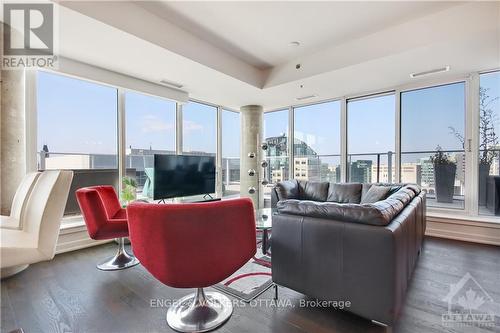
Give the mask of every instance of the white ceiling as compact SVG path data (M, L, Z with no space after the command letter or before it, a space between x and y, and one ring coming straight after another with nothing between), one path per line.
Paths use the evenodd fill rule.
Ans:
M260 69L264 69L280 65L301 56L319 51L328 46L341 44L352 39L373 33L391 26L457 5L458 2L339 2L332 1L314 2L266 2L246 1L224 2L146 1L136 3L140 6L237 57L249 64ZM288 46L291 41L300 41L300 47Z
M434 76L438 80L459 76L469 72L500 67L500 2L457 3L453 2L137 2L71 2L61 2L60 19L60 55L156 83L163 79L181 83L192 97L235 108L248 104L260 104L269 109L298 103L296 97L313 94L318 96L307 102L384 89L412 83L409 73L450 65L452 71ZM295 40L301 41L300 47L290 47L288 43ZM294 69L297 63L301 64L301 70Z

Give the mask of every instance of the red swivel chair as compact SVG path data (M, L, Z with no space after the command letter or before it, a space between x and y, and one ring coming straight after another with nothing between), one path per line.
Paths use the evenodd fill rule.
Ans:
M101 240L119 238L119 245L118 250L115 256L97 265L98 269L107 271L110 270L118 270L128 268L136 265L140 262L134 256L130 255L125 251L124 244L124 237L129 236L126 210L122 208L116 193L112 186L95 186L80 189L76 191L76 197L86 224L89 235L92 239Z
M197 288L196 292L180 299L167 310L167 322L172 329L182 332L204 332L220 326L231 316L233 308L229 298L217 292L206 292L202 289L215 284L230 276L252 258L256 251L256 235L254 211L252 201L246 198L202 203L153 205L155 204L133 203L127 207L130 237L135 254L146 269L163 284L177 288Z

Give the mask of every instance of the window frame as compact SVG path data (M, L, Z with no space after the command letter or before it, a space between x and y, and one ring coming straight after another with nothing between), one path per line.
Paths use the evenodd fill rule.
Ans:
M340 146L339 147L340 177L340 183L345 182L345 178L346 174L343 169L344 164L343 159L345 156L343 147L346 143L346 139L343 134L345 129L343 125L343 120L346 116L344 115L345 111L343 106L343 102L342 98L334 98L315 102L305 103L294 105L289 107L289 142L291 143L288 148L290 152L289 155L292 162L289 162L289 164L295 166L295 153L294 149L295 135L295 127L296 109L302 108L315 105L337 102L339 102L340 110L339 118L340 124L340 129L339 134L340 138L339 142ZM289 179L294 179L295 177L294 168L290 167ZM324 156L328 156L330 157L334 154L321 155Z
M427 207L427 213L431 216L447 218L472 219L477 222L500 223L497 217L484 215L479 215L478 207L479 137L479 75L487 73L500 71L500 67L479 71L453 75L437 78L426 78L388 88L350 94L339 97L291 105L287 109L338 100L341 101L341 182L345 183L347 174L347 100L393 92L395 96L395 174L396 183L401 181L401 93L414 90L429 88L456 83L465 82L465 134L466 142L470 142L470 150L466 145L465 154L466 165L465 192L466 196L463 210L452 209L439 207ZM289 126L289 141L294 142L294 128ZM286 109L282 107L263 112L265 113L279 111ZM291 169L290 179L294 178L293 167ZM289 118L289 124L293 124L294 120ZM288 117L293 118L293 111Z
M176 154L182 154L183 148L183 112L182 107L185 103L164 97L133 89L125 88L111 84L54 70L41 69L24 72L25 84L25 146L26 172L32 172L37 171L37 141L38 137L37 84L37 72L46 72L57 75L109 87L117 90L117 149L118 169L119 179L122 179L126 172L126 116L125 93L131 92L165 100L176 103L175 136L175 148ZM221 114L222 110L240 113L240 111L232 108L212 103L190 98L188 102L193 102L202 104L216 108L216 168L216 192L217 196L222 197L222 131ZM68 225L75 226L84 225L80 216L64 216L61 228L64 228ZM119 182L119 191L121 191L122 182Z
M399 101L396 97L396 90L388 90L378 93L371 93L366 95L362 95L355 97L346 98L345 101L346 116L345 117L345 124L341 124L345 126L345 133L346 137L345 139L346 147L345 160L344 160L346 172L345 177L347 183L350 177L349 172L348 163L349 151L348 147L349 143L348 137L349 135L348 131L349 121L348 112L349 114L348 106L349 102L353 102L367 100L374 98L389 96L394 96L395 104ZM397 165L398 160L397 156L399 155L397 149L398 145L397 144L398 137L399 136L395 135L394 140L394 168L395 172L393 177L396 183L400 181L400 166ZM395 106L395 120L398 118L396 114L398 112ZM396 126L395 130L395 134L397 133L398 129ZM377 182L372 179L372 184Z
M293 162L294 120L293 108L337 100L341 100L341 182L346 182L346 173L347 149L347 100L364 96L375 95L393 90L396 98L395 115L396 150L395 163L396 169L395 173L397 181L400 181L401 161L401 92L461 82L465 82L465 135L466 141L471 143L470 149L466 149L466 177L465 191L466 195L464 211L451 210L444 208L428 208L428 213L433 216L471 219L481 222L490 222L499 223L498 218L478 214L478 199L479 123L479 74L499 71L500 68L490 68L485 70L455 75L448 75L442 78L424 78L417 81L395 86L390 89L381 89L358 93L300 104L295 104L266 111L264 113L288 110L288 139L292 147L288 147L289 151L289 157ZM171 99L132 89L128 89L82 77L80 77L62 72L42 69L35 71L25 71L25 131L26 135L25 142L26 171L35 171L37 167L37 115L36 104L37 84L36 75L37 71L47 71L56 74L70 77L112 87L118 89L118 154L119 170L123 175L125 146L124 141L124 120L125 112L124 107L123 92L127 90L160 98ZM240 112L227 107L193 99L189 100L218 107L217 142L216 160L220 161L218 168L217 188L223 188L219 180L221 176L221 141L220 113L222 109ZM182 149L182 102L176 102L176 152L180 153ZM294 179L294 167L289 167L289 178Z
M263 113L263 121L262 138L265 139L265 115L267 114L288 111L287 118L287 148L288 166L289 164L287 179L294 179L294 168L290 166L292 165L290 161L294 160L293 144L294 140L293 131L294 123L293 110L293 106L288 107L280 108L267 111ZM272 177L269 174L269 183L272 184L271 181Z
M238 114L240 119L240 130L239 128L240 136L240 161L241 159L241 113L238 111L220 106L218 106L217 127L217 140L218 152L221 152L217 156L217 163L219 163L220 167L217 167L217 178L220 174L220 181L217 182L217 189L220 193L219 197L223 198L226 197L233 197L231 196L224 196L223 185L224 181L223 177L223 149L222 145L223 135L223 126L224 126L222 118L224 112L230 112ZM241 161L240 163L240 169L241 167ZM240 192L241 194L241 187Z
M473 134L468 115L472 112L469 95L471 85L470 76L463 79L457 79L447 82L438 83L412 88L403 89L399 91L399 127L398 132L400 133L399 142L399 162L398 169L401 170L401 130L402 120L401 97L403 93L440 87L463 83L464 85L464 138L467 143L471 139ZM471 201L474 192L467 192L469 190L478 184L470 184L473 180L471 176L475 171L472 167L471 160L471 154L474 149L471 145L470 149L464 147L465 162L464 189L464 208L456 208L436 207L427 205L427 212L436 213L443 213L453 215L470 215L474 214L474 210ZM399 177L397 181L401 181L401 177ZM477 146L477 151L480 149Z

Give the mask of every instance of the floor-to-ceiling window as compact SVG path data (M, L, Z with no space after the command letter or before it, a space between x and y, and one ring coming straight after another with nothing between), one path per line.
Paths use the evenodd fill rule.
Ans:
M73 182L79 187L102 184L118 185L117 134L117 89L115 88L48 72L38 71L37 76L37 142L38 170L57 169L70 169L75 170ZM73 193L71 193L68 202L65 213L69 214L80 212Z
M364 183L379 182L395 182L395 94L391 94L376 95L347 100L347 178L349 182L360 182Z
M480 75L479 104L479 164L478 187L479 193L478 197L479 213L489 215L500 215L500 210L498 202L500 201L500 137L500 71L485 73Z
M267 142L268 147L265 153L267 157L268 165L265 176L269 180L270 185L265 187L264 193L266 194L270 193L270 189L271 184L284 180L289 179L289 164L288 141L289 117L289 113L288 109L264 113L264 142Z
M153 170L154 162L153 158L155 154L175 154L176 118L176 103L162 98L127 91L125 94L125 110L126 118L125 122L126 140L126 174L135 177L137 185L137 191L138 197L147 198L153 198L153 190L154 174Z
M217 149L216 145L217 139L217 108L213 106L201 103L191 101L182 106L182 116L183 122L182 126L183 134L183 154L200 155L210 155L215 156Z
M401 97L401 163L402 169L406 166L416 168L414 172L401 172L401 178L403 182L414 182L415 178L417 183L427 190L428 196L427 205L448 208L464 208L466 163L464 146L465 118L465 82L444 85L402 92Z
M222 109L221 113L222 121L221 135L222 143L222 184L223 196L231 196L240 194L240 123L240 115L238 112Z
M293 175L295 179L304 180L319 181L340 182L340 146L341 130L340 111L341 113L340 101L333 101L294 108L294 150Z

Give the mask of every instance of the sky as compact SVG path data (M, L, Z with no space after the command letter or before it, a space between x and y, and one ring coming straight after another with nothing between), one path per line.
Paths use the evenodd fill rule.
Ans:
M117 89L85 81L39 71L37 100L38 110L38 150L46 143L52 152L107 154L117 154ZM439 144L445 149L461 149L461 143L450 133L449 126L453 126L463 135L465 120L465 83L457 83L448 85L410 91L401 94L401 107L402 151L433 150ZM348 101L348 152L352 154L395 151L395 95L385 95ZM126 92L126 145L134 148L175 150L175 102L134 92ZM295 137L306 142L320 155L340 154L340 101L333 101L295 109ZM216 107L191 102L183 106L184 151L216 152ZM240 152L239 114L225 110L222 115L223 157L238 157ZM264 137L277 136L288 131L288 109L264 114ZM481 75L481 86L489 88L491 96L500 96L500 73ZM496 127L499 134L500 101L493 104L497 119Z
M151 148L157 150L166 150L175 151L175 139L176 102L132 92L127 92L125 96L126 114L126 146L134 148Z

